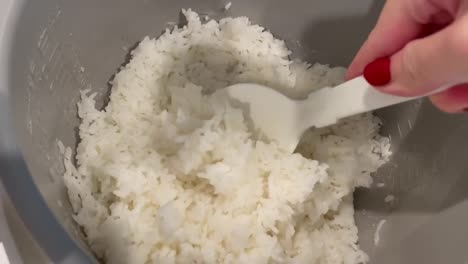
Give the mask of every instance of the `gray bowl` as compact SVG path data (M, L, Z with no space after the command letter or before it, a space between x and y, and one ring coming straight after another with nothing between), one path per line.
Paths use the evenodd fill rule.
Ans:
M0 168L2 180L23 221L53 263L96 263L83 240L80 232L73 223L61 176L63 168L56 142L57 138L70 146L76 146L78 118L75 111L80 89L90 88L100 94L100 104L104 106L109 87L108 82L123 62L127 60L128 51L146 35L158 36L170 21L177 22L181 8L190 8L215 18L244 15L265 26L279 38L285 39L294 56L313 62L347 66L376 21L383 1L305 0L236 0L227 12L222 11L227 1L213 0L84 0L76 1L45 0L39 1L15 0L0 0L9 6L0 12L8 15L0 16L7 23L1 38L0 61ZM385 183L384 187L358 190L356 194L357 221L360 232L360 245L371 256L371 263L424 263L429 264L452 263L468 263L468 230L464 229L468 221L468 141L468 121L466 116L442 114L425 101L418 101L382 110L378 114L384 121L383 133L392 137L394 155L391 162L375 174L376 182ZM374 236L378 222L386 220L380 232L380 243L374 246ZM395 200L389 203L383 200L388 195L395 195Z

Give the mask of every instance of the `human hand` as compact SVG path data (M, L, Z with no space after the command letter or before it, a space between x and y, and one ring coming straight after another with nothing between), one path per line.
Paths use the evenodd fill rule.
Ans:
M412 96L423 95L443 86L449 85L453 87L441 93L430 97L433 103L443 111L453 113L468 111L468 0L388 0L375 27L349 67L347 79L354 78L363 73L367 81L383 92L403 96Z

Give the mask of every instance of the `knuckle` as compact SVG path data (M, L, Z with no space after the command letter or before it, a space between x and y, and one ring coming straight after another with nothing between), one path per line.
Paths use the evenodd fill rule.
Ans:
M454 51L456 56L458 56L462 58L467 58L468 56L468 29L464 28L460 29L462 30L458 30L456 34L452 34L450 35L451 37L447 39L447 48L449 51L452 50Z
M407 45L405 48L401 58L402 68L403 73L410 82L415 82L424 78L424 67L422 67L421 60L420 56L419 56L415 45Z

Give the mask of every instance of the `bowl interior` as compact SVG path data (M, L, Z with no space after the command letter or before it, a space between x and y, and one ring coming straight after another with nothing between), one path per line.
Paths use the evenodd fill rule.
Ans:
M108 81L128 57L129 51L146 35L156 37L168 26L167 22L178 22L181 8L191 8L199 13L215 18L227 16L248 16L255 23L263 25L276 36L286 41L294 56L308 61L343 66L347 66L376 21L384 1L298 0L291 1L273 0L236 0L228 11L222 10L228 1L210 0L199 1L191 0L91 0L71 1L46 0L27 2L23 9L14 40L11 82L15 127L22 151L32 177L50 209L73 237L86 249L79 232L73 223L62 180L63 166L56 140L61 140L66 146L76 146L78 121L76 109L80 89L91 89L98 92L100 105L104 105L109 91ZM377 112L384 122L382 133L391 136L394 154L391 162L376 173L375 180L385 186L357 191L355 196L361 247L371 256L371 263L461 263L468 260L468 253L464 248L468 241L464 225L468 220L468 162L465 162L468 146L468 119L463 116L448 116L440 113L427 102L416 101ZM382 219L386 221L380 232L381 242L374 246L374 237L377 226ZM395 195L395 200L390 203L384 201L387 195ZM47 237L38 237L39 244Z

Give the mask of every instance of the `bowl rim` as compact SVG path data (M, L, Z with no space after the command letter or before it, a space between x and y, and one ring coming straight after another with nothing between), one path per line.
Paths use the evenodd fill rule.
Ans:
M53 263L73 264L78 263L98 263L95 259L82 250L78 245L68 234L65 229L52 212L39 191L28 169L20 148L16 141L11 104L11 66L14 59L12 55L16 30L23 10L27 4L28 0L0 0L0 172L0 178L8 195L20 217L38 244Z

